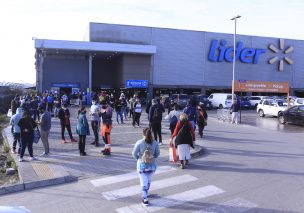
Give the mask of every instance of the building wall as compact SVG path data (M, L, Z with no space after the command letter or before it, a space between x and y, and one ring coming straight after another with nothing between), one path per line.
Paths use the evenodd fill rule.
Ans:
M221 62L213 62L208 60L208 56L211 42L214 39L227 41L227 47L233 46L233 34L227 34L195 31L145 27L108 24L102 24L90 23L90 41L109 42L144 44L149 44L157 46L157 51L152 61L153 85L175 86L186 87L184 86L211 87L230 87L232 78L232 64L225 61ZM267 47L272 44L279 48L279 38L249 36L237 35L237 42L240 41L244 44L243 48L247 47L265 49L266 52L261 55L257 64L246 64L238 60L236 62L235 79L247 80L266 81L290 82L292 88L304 88L304 72L304 63L302 50L304 46L304 41L285 39L285 46L284 51L289 45L294 45L294 51L285 55L281 49L278 53L274 53ZM278 71L278 62L269 65L268 60L275 56L283 59L286 55L294 61L293 65L284 64L284 72Z
M125 85L126 80L147 80L150 82L151 61L151 56L149 55L138 55L132 54L134 55L123 55L122 74L122 76L121 83L124 87Z
M60 55L56 56L48 55L44 58L43 69L43 90L49 89L52 87L52 83L79 83L82 91L86 91L86 88L88 88L89 77L88 74L88 59L83 56L64 56Z

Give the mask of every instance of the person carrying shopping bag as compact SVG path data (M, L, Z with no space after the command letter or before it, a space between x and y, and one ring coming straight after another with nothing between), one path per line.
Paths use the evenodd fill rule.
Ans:
M173 133L171 137L171 141L175 136L175 146L177 149L180 162L180 169L184 169L187 164L189 163L189 159L191 158L190 151L190 147L194 148L195 134L192 124L189 122L188 117L186 113L182 113L179 118L179 120Z
M145 205L149 205L148 197L148 193L150 188L152 177L152 176L156 170L157 166L157 162L156 160L160 154L160 151L159 146L157 141L153 139L151 130L148 128L143 129L143 134L144 138L140 140L137 141L134 147L132 152L133 158L137 160L137 169L139 176L142 194L143 198L142 199L142 203Z

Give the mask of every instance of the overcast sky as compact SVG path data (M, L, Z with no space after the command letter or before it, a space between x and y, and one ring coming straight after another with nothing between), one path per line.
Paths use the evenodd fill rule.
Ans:
M233 33L234 25L230 18L240 13L242 17L238 22L237 34L265 36L280 38L288 38L304 40L304 28L302 24L304 20L304 0L2 0L0 6L0 52L0 81L5 81L31 83L35 83L34 52L34 44L32 37L43 39L76 40L82 41L89 22L112 23L134 25L172 28L196 30L216 32Z

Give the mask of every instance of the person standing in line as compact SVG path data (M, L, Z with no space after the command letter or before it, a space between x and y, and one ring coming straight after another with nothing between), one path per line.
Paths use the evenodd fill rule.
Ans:
M30 117L30 115L28 111L23 111L22 116L23 117L19 120L18 125L20 127L21 133L21 148L19 162L23 162L23 158L26 147L28 147L29 155L30 155L29 160L29 161L36 160L38 159L33 156L33 146L34 134L34 130L37 126L37 125L34 120Z
M65 128L66 128L70 137L71 141L72 142L76 142L78 141L74 139L72 135L70 123L70 113L68 107L67 109L67 104L64 104L61 109L60 109L58 113L58 117L60 120L61 127L61 131L62 143L67 143L67 140L66 142L64 134L65 132Z
M119 118L120 116L121 124L125 123L123 122L122 107L121 98L120 98L116 100L115 103L116 118L118 125L119 123Z
M175 136L175 147L177 148L180 162L180 168L184 170L186 164L187 166L191 157L190 152L190 147L194 148L195 134L193 127L191 123L188 119L188 117L186 113L182 113L179 118L179 120L174 131L174 132L171 137L171 141Z
M183 111L183 112L187 114L189 122L191 123L194 130L195 132L196 126L197 116L196 101L194 100L190 100L187 105Z
M238 119L239 105L235 99L234 101L230 108L230 113L231 111L232 117L231 124L239 124Z
M39 102L37 97L38 96L34 97L33 101L32 99L30 104L31 106L31 112L32 116L35 121L38 120L40 120L39 112L38 108L39 106Z
M59 99L59 97L55 97L54 103L55 107L54 112L54 117L58 117L58 113L61 107L60 97Z
M76 129L76 131L79 136L79 148L80 156L84 156L86 155L85 148L85 144L86 136L89 135L90 135L89 126L86 116L86 110L85 106L82 106L80 110L78 112L78 121Z
M134 104L134 110L133 108L134 112L133 120L132 124L134 128L135 126L135 122L138 126L139 128L140 126L140 119L142 110L142 106L139 98L136 98L136 102Z
M152 106L150 107L149 114L149 120L150 126L152 129L154 136L154 138L157 142L157 135L159 138L159 144L162 145L162 138L161 131L162 125L161 127L162 117L162 113L165 112L163 105L159 104L157 100L153 99L152 100Z
M208 115L205 109L205 107L202 103L199 107L198 105L197 119L197 123L200 137L202 138L203 136L203 131L206 125L207 125L207 121Z
M167 121L169 118L170 125L171 135L172 135L175 129L177 123L182 112L180 110L179 112L179 107L176 103L173 108L174 109L170 111L170 112L165 118Z
M49 94L47 97L47 110L52 113L53 111L53 104L54 100L53 95L54 94L50 93Z
M133 158L137 160L137 169L139 176L141 188L142 196L142 203L145 205L149 205L148 197L148 193L150 188L153 173L156 171L157 167L157 162L156 160L160 154L160 149L157 141L153 140L152 134L150 129L146 127L143 131L143 134L144 138L140 140L137 141L133 149L132 154Z
M100 114L102 118L101 134L104 142L105 146L104 150L102 150L103 155L110 155L111 153L111 143L110 136L112 128L112 113L113 109L104 101L102 102L102 106Z
M127 113L128 115L127 110L128 104L125 97L124 93L121 94L120 102L121 100L122 110L122 116L123 116L126 121L127 119Z
M13 154L17 154L18 153L20 155L21 144L20 143L20 137L21 131L19 125L18 127L18 122L19 122L22 116L22 108L18 107L20 108L17 108L16 113L11 117L10 121L10 125L12 125L13 135L14 140L13 143L13 147L12 152ZM16 150L17 142L18 144L18 151L17 153Z
M51 128L51 113L47 111L45 106L41 106L40 108L39 106L39 110L41 114L41 120L38 122L36 123L40 124L41 128L41 132L40 130L41 135L41 139L44 149L44 151L41 156L45 156L49 154L49 143L48 139Z
M134 119L134 105L136 101L136 95L134 94L133 98L130 99L130 119L132 115L132 119Z
M11 101L11 105L12 115L16 114L17 108L21 107L20 106L19 95L15 95L15 98Z
M93 100L92 103L90 110L91 121L91 125L94 135L95 139L94 140L91 144L91 145L95 145L97 147L99 146L99 142L98 129L100 120L99 113L99 106L96 101L97 100Z

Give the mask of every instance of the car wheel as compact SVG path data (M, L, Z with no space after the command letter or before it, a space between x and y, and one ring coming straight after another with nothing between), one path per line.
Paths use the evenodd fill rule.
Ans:
M223 107L223 105L221 103L219 106L219 109L222 109Z
M259 111L259 115L260 117L264 117L265 115L263 110L261 108Z
M280 124L285 124L286 122L286 121L283 115L280 115L278 119Z

